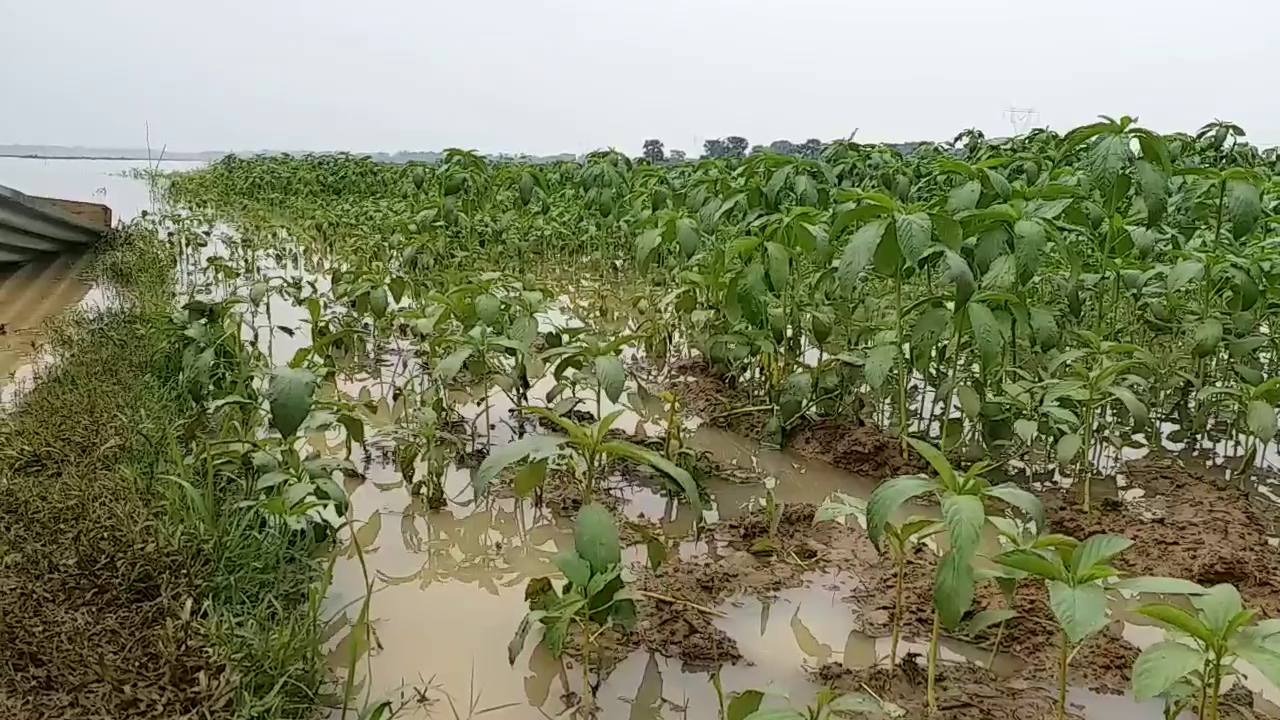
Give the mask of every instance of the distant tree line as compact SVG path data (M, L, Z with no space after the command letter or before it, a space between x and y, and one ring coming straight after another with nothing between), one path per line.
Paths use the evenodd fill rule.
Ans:
M708 139L704 142L702 158L715 159L739 159L766 152L808 159L818 159L827 144L815 138L811 138L799 144L788 140L775 140L767 146L759 145L751 146L746 138L734 135L723 138ZM650 163L681 162L686 161L686 154L680 150L673 150L669 153L665 152L664 143L658 139L648 139L643 143L642 158Z

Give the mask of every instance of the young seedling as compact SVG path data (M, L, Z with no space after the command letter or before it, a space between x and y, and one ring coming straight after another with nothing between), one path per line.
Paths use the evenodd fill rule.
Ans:
M556 659L562 658L565 643L572 628L579 629L582 645L583 691L587 706L591 704L593 691L590 676L592 642L613 622L629 630L636 621L636 607L621 575L621 548L617 526L608 511L598 503L583 507L578 514L574 532L574 547L555 556L554 563L568 581L558 593L548 579L532 580L525 591L531 609L522 620L508 648L509 663L513 664L526 643L530 630L539 622L544 628L543 640Z
M1079 543L1056 538L1051 547L1035 549L1016 548L997 555L993 560L998 564L1043 579L1047 584L1050 606L1060 630L1058 719L1065 719L1069 661L1084 642L1109 623L1107 590L1113 589L1166 594L1195 594L1204 590L1192 582L1172 578L1144 577L1120 579L1120 572L1110 562L1133 544L1130 539L1113 535L1095 535Z
M897 651L900 639L906 560L916 546L944 530L943 524L934 518L912 517L900 524L886 522L884 532L895 567L895 585L889 661L891 670L896 667ZM836 492L821 505L815 515L815 522L832 521L841 521L850 516L858 517L861 523L866 524L866 504L856 498Z
M1191 597L1194 614L1174 605L1159 603L1143 605L1137 612L1156 621L1172 633L1173 638L1148 646L1135 661L1132 674L1132 687L1135 700L1163 697L1166 703L1166 717L1177 717L1190 703L1193 697L1198 697L1197 716L1209 720L1218 719L1219 696L1226 681L1239 673L1234 664L1240 660L1250 663L1272 683L1280 685L1280 620L1255 621L1257 611L1245 608L1235 586L1220 583L1200 595Z
M902 504L914 498L930 494L940 504L948 547L938 565L935 583L934 616L929 648L927 695L930 710L937 710L934 685L940 627L957 627L973 602L975 576L972 564L987 515L984 500L995 498L1017 508L1039 527L1044 524L1043 508L1038 498L1010 483L992 486L982 474L991 466L984 463L975 464L963 475L958 475L944 455L932 445L914 438L907 438L909 445L930 463L935 473L934 478L916 475L895 477L877 486L867 505L868 535L874 545L881 550L892 519Z

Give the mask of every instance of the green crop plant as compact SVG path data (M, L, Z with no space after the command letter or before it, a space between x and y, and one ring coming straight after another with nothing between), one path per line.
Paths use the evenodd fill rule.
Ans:
M943 524L934 518L911 517L899 524L888 520L883 524L883 531L895 568L894 607L892 619L891 644L889 657L890 669L896 667L903 612L906 561L916 546L944 530ZM835 493L820 505L815 515L814 522L835 521L847 522L848 517L858 517L863 523L867 522L867 505L855 498L841 493ZM994 521L1001 518L989 518Z
M1113 559L1133 544L1127 538L1111 535L1094 535L1082 542L1059 536L1031 543L1031 547L1015 547L992 558L996 564L1045 581L1048 591L1050 608L1058 624L1060 643L1058 675L1058 718L1065 718L1069 661L1082 644L1108 624L1108 590L1170 594L1196 594L1204 591L1198 585L1185 580L1157 577L1121 578L1121 573L1112 564Z
M615 458L652 468L671 480L677 490L692 505L695 515L701 515L701 498L699 489L692 475L659 453L626 441L609 439L608 432L624 412L618 409L587 427L544 408L524 408L527 412L545 418L564 432L566 436L531 435L498 448L492 452L475 472L473 482L478 494L483 494L503 470L517 463L526 463L526 468L517 475L517 494L527 496L545 480L547 464L552 458L561 457L568 461L581 485L583 505L589 504L594 498L600 474L607 458Z
M901 505L910 500L927 495L939 503L942 514L942 527L948 546L938 565L935 583L934 608L928 663L928 702L931 709L937 709L934 688L940 627L956 628L972 604L975 580L973 564L982 530L987 521L985 501L993 499L1006 503L1022 512L1039 527L1044 525L1043 507L1037 497L1011 483L992 486L983 474L990 467L983 463L976 464L963 475L959 475L940 451L932 445L914 438L908 438L909 445L929 463L935 473L933 477L914 475L895 477L878 485L867 504L867 527L869 538L878 549L883 548L887 530Z
M589 708L594 694L590 677L592 644L600 633L615 623L629 630L637 619L635 603L622 576L622 555L617 526L608 511L598 503L581 508L575 523L573 547L556 555L553 561L567 581L558 592L548 579L532 580L525 591L531 609L522 620L509 647L509 661L513 664L526 642L531 629L540 623L544 628L543 638L554 657L561 658L572 628L577 629L581 640L584 697Z
M1220 584L1190 598L1195 613L1171 604L1155 603L1140 606L1136 612L1157 622L1172 633L1173 638L1148 646L1135 661L1132 673L1133 695L1138 701L1162 696L1166 703L1166 717L1175 718L1195 700L1197 704L1196 716L1215 720L1218 716L1219 694L1236 673L1235 662L1242 660L1254 666L1272 683L1280 682L1280 620L1256 620L1257 612L1244 607L1238 591L1230 584Z

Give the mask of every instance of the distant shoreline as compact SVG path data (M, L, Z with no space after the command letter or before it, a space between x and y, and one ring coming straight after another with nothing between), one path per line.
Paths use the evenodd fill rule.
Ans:
M55 160L92 160L115 161L150 161L155 162L156 158L148 158L144 156L96 156L74 155L48 155L26 154L0 153L0 157L24 159ZM211 162L205 159L189 159L188 158L163 158L158 162Z

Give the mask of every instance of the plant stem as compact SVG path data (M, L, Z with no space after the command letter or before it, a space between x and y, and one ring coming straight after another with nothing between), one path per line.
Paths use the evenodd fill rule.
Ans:
M935 682L940 626L940 620L935 607L929 650L927 677L927 704L930 714L937 713L937 704L935 692Z
M898 403L899 407L898 430L903 456L906 457L907 447L906 439L907 435L908 410L906 397L907 375L907 366L905 354L902 349L903 343L903 315L902 284L901 271L895 277L895 306L896 338L899 346L898 359L899 370L898 375Z
M1204 719L1208 695L1208 684L1209 670L1207 659L1203 666L1201 675L1202 683L1198 704L1197 717Z
M1067 674L1069 658L1068 645L1068 641L1065 633L1061 633L1059 677L1058 718L1061 720L1065 720L1065 712L1067 692Z
M904 553L898 552L897 564L894 614L892 621L890 663L890 669L893 670L896 666L896 662L902 618L903 591L905 563Z
M1005 621L1001 621L999 624L997 633L989 660L987 669L992 670L998 655L1000 646L1006 623Z

